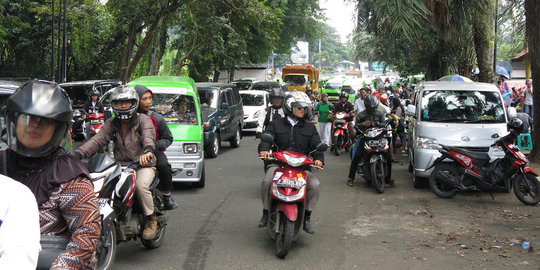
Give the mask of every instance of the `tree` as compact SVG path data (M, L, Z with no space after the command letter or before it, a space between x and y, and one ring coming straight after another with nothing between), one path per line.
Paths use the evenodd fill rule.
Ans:
M525 0L526 28L528 48L529 48L529 56L531 67L531 71L533 82L540 82L540 20L538 19L540 16L540 1L532 0ZM538 128L535 128L532 133L533 149L528 157L534 162L540 162L540 136ZM540 122L540 91L533 91L534 109L534 122L537 126Z

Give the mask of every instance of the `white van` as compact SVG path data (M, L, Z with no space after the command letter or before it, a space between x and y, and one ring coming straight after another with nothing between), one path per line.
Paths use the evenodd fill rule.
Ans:
M486 83L462 82L449 82L427 81L416 87L414 103L408 106L406 112L410 121L407 139L409 147L409 171L413 173L413 187L418 188L424 186L432 170L427 170L439 155L438 144L460 147L473 151L488 152L492 143L498 138L508 134L506 126L507 116L501 94L495 85ZM496 157L505 155L502 150L489 153Z

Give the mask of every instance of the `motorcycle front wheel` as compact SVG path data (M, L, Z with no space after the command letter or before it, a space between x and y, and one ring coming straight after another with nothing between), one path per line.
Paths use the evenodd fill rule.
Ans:
M370 172L371 170L371 179L375 185L375 187L378 193L382 193L384 192L385 184L385 168L382 160L378 160L371 164Z
M338 136L336 139L336 140L334 148L334 154L337 156L339 156L343 147L344 141L344 140L343 136Z
M430 176L429 181L429 185L431 189L438 197L445 198L450 198L454 197L457 193L454 187L448 184L443 182L440 177L445 177L438 174L441 172L446 172L453 177L459 177L460 174L455 166L451 164L439 164L435 166L435 167Z
M276 236L276 256L281 259L284 259L287 255L290 249L294 235L294 222L288 219L282 212L278 213L281 215L279 228L280 228L279 232Z
M536 176L529 173L522 175L516 175L514 178L513 185L514 193L519 200L523 203L527 205L536 205L540 200L540 184Z
M106 270L111 269L114 264L117 248L117 240L116 229L114 225L107 235L101 235L96 251L97 263L97 268L95 269L102 270Z

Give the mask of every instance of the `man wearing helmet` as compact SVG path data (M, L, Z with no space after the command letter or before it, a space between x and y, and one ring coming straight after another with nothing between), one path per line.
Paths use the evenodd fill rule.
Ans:
M270 95L271 103L272 105L268 107L259 114L258 121L258 126L256 132L256 137L259 138L261 134L269 125L273 120L280 118L284 118L285 116L282 106L285 95L284 91L280 88L271 89Z
M114 157L117 163L122 164L126 164L138 158L141 166L136 173L136 194L141 203L146 220L142 238L146 240L151 240L156 236L157 222L154 210L153 198L149 187L153 181L155 174L155 169L156 159L154 158L155 144L155 130L151 120L147 115L136 113L139 105L139 97L134 88L122 85L117 87L112 90L111 99L111 105L116 117L106 120L101 131L93 137L76 151L75 155L81 158L89 157L113 140L115 141L114 153Z
M24 84L11 95L7 102L6 129L9 149L0 153L2 173L26 185L34 195L38 205L40 229L43 241L44 236L69 241L57 257L49 258L41 257L38 264L53 269L94 269L96 265L95 250L100 236L101 220L88 170L81 161L66 152L63 147L63 141L68 135L72 112L70 101L63 89L57 84L37 80L33 80Z
M335 114L340 112L344 112L349 114L348 118L345 119L348 123L348 129L350 138L354 138L355 134L352 121L354 119L354 115L353 113L354 109L354 105L352 103L348 102L349 96L348 92L342 91L339 96L339 102L333 105L332 115L336 115ZM334 136L331 136L332 148L333 146L334 148L333 143ZM333 131L330 133L333 134Z
M365 110L357 114L357 125L361 130L366 129L379 123L383 123L385 120L387 112L380 103L378 98L374 95L369 95L364 99ZM364 142L363 138L359 138L356 142L353 152L353 158L350 165L350 169L347 182L347 186L353 186L356 173L358 169L359 162L360 162L363 156L364 150L363 146ZM390 177L391 177L391 162L388 162L388 172L386 182L393 185L393 182Z
M100 93L97 89L93 89L89 94L90 98L83 106L83 111L87 114L82 115L82 119L86 119L87 115L85 115L88 114L97 113L104 113L104 107L101 102L98 101ZM86 124L86 138L90 138L90 121L86 121L85 126Z
M320 138L315 126L307 119L310 119L309 112L312 103L304 92L291 92L284 100L283 109L286 115L286 118L275 119L268 127L265 132L274 136L274 142L280 150L293 150L308 155L320 142ZM307 179L307 199L305 217L303 228L307 233L313 234L314 232L311 226L311 214L315 207L319 196L319 180L309 171L306 171ZM274 172L278 167L274 164L270 164L261 185L261 195L263 206L263 214L258 227L265 227L268 219L268 213L269 193ZM268 158L271 156L270 151L272 147L271 143L261 142L258 148L260 157ZM315 165L323 167L324 156L322 152L316 151L312 154Z

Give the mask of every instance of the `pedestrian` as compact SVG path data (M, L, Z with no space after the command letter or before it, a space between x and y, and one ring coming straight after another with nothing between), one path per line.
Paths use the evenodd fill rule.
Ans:
M328 95L323 93L321 102L317 103L314 110L317 112L321 138L321 142L325 143L325 144L329 145L330 141L332 122L328 120L329 116L329 113L331 109L331 105L328 101Z
M528 114L530 117L534 117L533 97L533 89L532 82L529 78L526 81L526 87L522 92L524 113Z
M503 97L504 104L506 108L510 106L512 101L511 95L510 88L508 84L505 80L505 78L504 76L500 76L500 78L497 82L497 85L501 94Z

